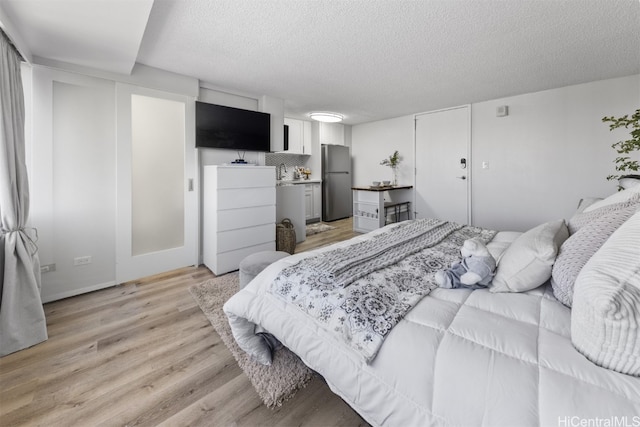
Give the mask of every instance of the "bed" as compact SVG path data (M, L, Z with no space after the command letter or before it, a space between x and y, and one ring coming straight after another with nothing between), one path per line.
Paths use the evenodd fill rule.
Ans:
M524 233L498 232L433 220L413 221L392 225L335 245L288 257L269 266L224 305L234 336L242 348L262 363L269 363L269 353L256 329L268 331L324 378L331 389L374 426L441 426L458 425L516 426L640 425L640 185L605 198L582 203L574 218L547 222ZM481 238L499 263L493 285L485 289L442 289L434 285L432 273L457 257L455 251L465 238ZM422 229L437 229L438 237L423 237ZM383 291L371 290L384 281L392 288ZM382 312L393 312L387 317L375 317ZM392 311L399 305L403 312Z

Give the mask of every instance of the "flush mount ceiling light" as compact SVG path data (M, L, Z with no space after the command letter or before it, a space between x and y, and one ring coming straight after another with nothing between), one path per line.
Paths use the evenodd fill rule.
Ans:
M328 112L311 112L313 113L309 113L309 117L314 120L324 122L339 122L343 120L344 116L340 114Z

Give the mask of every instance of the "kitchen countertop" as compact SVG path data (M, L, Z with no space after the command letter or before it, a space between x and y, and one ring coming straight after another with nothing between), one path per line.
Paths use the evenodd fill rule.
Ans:
M394 190L405 189L410 189L414 187L412 186L379 186L375 187L371 186L369 187L352 187L352 190L365 191L369 191L378 192Z
M297 179L299 180L280 180L276 182L280 185L296 184L300 184L320 183L323 181L320 179L310 179L306 180L302 179Z

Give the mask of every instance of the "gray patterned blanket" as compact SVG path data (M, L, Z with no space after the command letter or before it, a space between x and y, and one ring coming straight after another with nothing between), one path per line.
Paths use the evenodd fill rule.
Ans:
M436 286L433 278L436 271L449 267L452 262L460 257L460 248L466 239L476 237L486 243L494 237L496 231L430 219L403 222L367 240L346 247L331 250L303 260L282 270L272 284L269 292L295 306L314 319L318 325L347 343L369 363L374 358L388 333L414 306Z
M374 236L373 238L345 248L341 248L321 254L312 258L304 259L300 263L305 270L313 270L315 278L322 282L332 283L338 286L345 287L360 278L371 272L393 264L405 257L437 243L453 231L463 227L460 225L435 219L423 219L399 223L388 232Z

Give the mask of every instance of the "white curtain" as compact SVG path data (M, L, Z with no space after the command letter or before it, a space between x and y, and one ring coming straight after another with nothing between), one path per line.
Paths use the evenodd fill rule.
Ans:
M4 33L0 31L0 226L0 357L34 345L47 339L46 322L40 294L40 282L39 261L34 237L26 227L29 210L29 193L25 157L25 147L24 128L25 121L24 98L20 67L20 57Z

